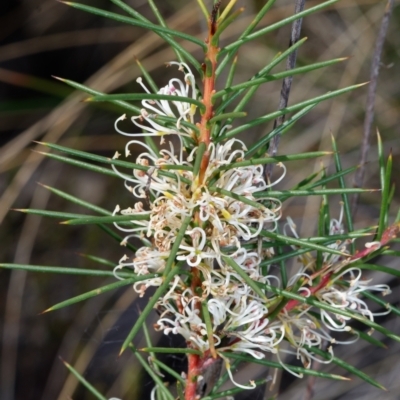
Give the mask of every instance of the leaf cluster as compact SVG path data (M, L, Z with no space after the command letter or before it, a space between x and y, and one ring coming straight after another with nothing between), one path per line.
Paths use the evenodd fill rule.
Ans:
M261 231L260 236L268 239L275 251L275 255L261 263L266 272L271 265L278 265L282 279L282 287L255 284L230 257L225 257L225 261L261 296L279 312L291 299L352 318L394 340L400 341L399 336L376 323L355 313L330 307L311 296L307 298L299 295L296 287L287 287L287 270L294 260L306 254L315 254L317 271L323 269L322 254L342 255L329 246L336 241L351 241L351 254L356 255L354 240L372 234L375 241L381 241L390 226L389 213L394 191L391 182L392 157L385 159L379 139L379 160L382 197L378 227L355 230L350 204L350 195L377 190L348 187L345 178L359 167L343 169L336 143L332 138L332 152L315 152L281 155L273 157L268 156L269 144L274 137L285 134L303 117L322 102L356 89L363 84L359 84L332 91L242 123L240 119L246 117L245 110L259 88L268 83L298 74L304 74L342 62L344 58L315 63L282 72L273 72L275 68L306 42L306 38L300 40L288 49L276 55L264 68L244 82L233 85L237 54L241 47L294 21L319 11L338 0L325 1L302 12L283 19L264 28L256 29L276 0L268 0L246 29L237 39L220 51L217 77L225 72L227 76L224 88L213 94L212 100L215 106L215 115L210 121L213 142L224 142L242 132L250 132L255 127L285 114L286 122L271 130L249 147L245 159L220 167L221 171L247 165L264 165L325 157L332 154L336 170L329 175L325 169L306 177L289 190L270 190L255 194L255 198L274 198L284 202L292 198L308 196L321 196L317 235L301 239L285 235L280 231ZM158 348L153 346L145 323L158 299L167 289L174 276L179 273L185 273L175 261L180 242L190 221L188 216L183 224L169 256L163 276L163 284L158 287L124 341L121 352L129 348L154 381L158 389L157 396L161 399L173 399L171 392L165 387L160 376L161 369L176 378L178 395L182 399L185 382L179 375L157 358L158 353L192 353L193 349ZM182 45L182 41L189 41L205 52L206 44L196 37L169 28L153 0L149 0L157 23L152 22L120 0L110 0L121 9L121 14L107 12L97 8L77 3L64 2L76 9L155 32L173 48L178 60L188 64L197 71L200 81L204 73L202 66ZM150 217L146 215L115 216L110 212L54 188L46 187L51 192L87 210L81 214L32 209L18 210L25 213L55 218L67 225L91 224L101 229L115 241L121 242L122 238L109 226L115 223L135 226L135 222ZM100 156L50 143L41 143L51 150L47 157L107 176L118 177L109 165L121 168L128 177L133 169L148 172L149 168L140 164ZM138 62L147 83L155 93L127 94L105 94L73 81L59 78L66 84L91 95L86 101L111 103L130 113L141 113L136 102L143 100L180 100L197 106L200 113L204 112L201 94L195 99L157 94L158 88L144 67ZM53 311L135 282L157 276L156 274L136 276L129 269L118 272L119 281L95 289L52 306L44 312ZM55 267L8 264L0 264L2 268L23 269L27 271L95 276L113 276L112 270L93 270L59 266ZM344 209L347 233L333 236L329 234L329 222L332 218L328 197L340 194ZM374 263L379 255L392 254L383 246L351 264L364 270L381 271L396 277L400 276L399 271ZM274 361L257 360L247 355L226 353L226 357L234 361L234 367L244 362L251 362L282 370L282 364ZM241 10L233 11L233 0L219 16L219 28L216 38L240 15ZM344 361L334 357L332 362L373 385L383 388L378 382ZM291 365L289 369L301 374L345 381L345 377ZM238 388L217 392L228 377L224 374L206 399L214 399L233 395L242 389ZM99 399L106 399L70 365L65 363L67 368ZM400 310L367 291L364 295L380 307L389 307L393 313L400 315ZM214 186L211 178L210 190L220 191L224 195L254 205L259 203ZM143 328L148 347L138 350L133 344L134 338ZM354 328L353 333L372 345L384 347L382 342ZM174 166L163 166L157 173L176 180L176 175L170 172ZM167 128L176 122L173 118L160 116L156 121ZM109 261L90 255L86 256L106 267L113 267ZM329 353L318 349L311 350L322 358L330 359ZM185 145L189 152L196 146L195 141L186 140ZM209 18L207 10L202 0L198 0L201 11ZM150 137L145 140L155 151L158 147ZM149 361L142 357L140 350L150 354ZM182 122L197 133L197 126ZM232 129L222 130L222 126L235 125ZM128 243L128 248L134 253L135 247ZM255 382L261 386L265 379ZM191 184L182 177L182 183ZM182 170L191 168L181 165Z

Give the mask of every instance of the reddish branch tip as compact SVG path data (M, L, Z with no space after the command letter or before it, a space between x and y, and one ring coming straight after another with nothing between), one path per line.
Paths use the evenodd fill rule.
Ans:
M214 35L215 32L217 27L217 17L218 11L221 5L221 0L214 5L214 6L210 16L210 31L211 35Z

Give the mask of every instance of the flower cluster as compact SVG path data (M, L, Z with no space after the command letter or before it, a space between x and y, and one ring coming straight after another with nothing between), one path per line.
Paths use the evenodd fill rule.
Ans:
M156 306L160 313L156 328L164 332L183 335L189 346L205 353L213 349L222 357L221 351L245 352L258 359L265 357L265 353L272 353L287 352L295 354L307 368L315 357L310 347L322 348L325 343L336 343L330 332L349 331L348 318L338 313L320 309L318 314L311 305L293 300L286 303L272 319L270 315L283 299L275 295L269 298L250 284L250 280L260 287L282 287L280 279L262 268L262 260L273 253L273 246L259 235L264 230L275 231L281 215L281 201L267 196L254 198L254 193L263 192L284 178L286 170L283 164L278 164L282 171L280 178L273 182L266 183L262 166L243 163L247 149L243 142L233 139L220 143L211 142L208 148L209 160L201 183L194 171L198 146L187 149L185 140L195 140L195 106L182 101L142 101L143 108L140 115L132 118L132 122L145 133L128 133L120 131L118 124L125 116L118 119L115 126L119 133L129 136L159 136L172 135L172 139L159 151L135 139L128 141L125 151L127 157L133 144L145 149L137 158L138 167L130 177L114 169L125 181L125 187L139 200L133 208L122 210L117 206L114 213L126 215L143 215L142 219L134 218L131 226L115 225L127 234L124 243L131 237L140 238L144 244L131 259L125 255L115 269L116 277L120 268L132 268L137 276L153 275L134 284L134 288L142 297L149 286L160 286L174 243L180 238L179 246L173 260L183 271L173 278L166 293L159 299ZM359 295L366 290L388 292L389 288L385 285L370 286L368 282L361 280L361 269L349 267L350 259L346 251L347 242L330 245L344 254L341 258L328 253L323 255L324 266L340 264L341 268L335 275L315 276L315 260L310 254L303 256L300 268L289 280L288 287L298 287L297 293L305 298L311 296L337 310L351 310L372 320L374 315ZM187 65L176 63L184 74L184 81L173 79L157 93L196 99L195 80ZM331 234L343 233L341 219L331 221ZM207 327L202 309L204 302L211 319L212 335ZM173 126L159 123L159 117L172 117L176 121ZM297 237L294 224L289 217L285 230ZM281 346L282 341L289 342L291 349ZM190 222L182 233L187 217ZM140 79L144 91L149 92Z

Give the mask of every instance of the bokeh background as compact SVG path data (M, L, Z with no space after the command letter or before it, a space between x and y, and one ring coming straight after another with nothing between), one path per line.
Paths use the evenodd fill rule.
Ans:
M49 160L38 151L47 151L34 140L56 143L111 157L115 151L123 149L126 139L114 132L113 122L123 112L116 107L100 103L92 104L82 103L86 95L75 91L51 77L57 76L73 80L107 93L142 91L135 81L140 73L135 61L136 56L162 87L175 72L163 64L174 59L174 54L154 33L78 11L52 0L1 0L0 9L0 262L84 268L106 268L83 257L82 253L95 255L116 263L125 251L96 227L70 227L59 225L58 221L23 214L10 208L37 208L75 212L85 211L52 194L38 183L51 186L110 210L117 204L128 207L133 202L120 181ZM129 400L148 399L152 384L131 355L118 356L120 345L147 299L138 300L130 288L108 293L53 313L39 315L43 310L61 301L113 281L104 279L0 270L0 326L1 348L0 373L0 400L47 400L72 398L76 400L92 398L67 371L59 357L69 362L104 394ZM334 67L295 77L289 103L294 103L347 85L368 81L374 45L386 4L380 0L342 0L316 15L307 17L303 22L302 36L309 39L299 50L298 65L340 57L351 56L349 60ZM285 373L278 376L276 386L242 394L236 398L266 399L279 394L278 399L399 399L399 344L383 339L389 349L371 349L363 343L337 348L336 353L375 378L388 388L390 392L382 392L355 378L346 383L309 379L297 380ZM330 136L335 135L345 168L359 163L367 89L363 88L318 106L282 138L279 150L282 154L331 148ZM379 127L387 155L391 149L394 159L393 181L399 188L400 34L400 8L396 3L384 47L376 100L374 131ZM248 79L288 45L290 25L243 46L239 54L236 82ZM155 1L170 27L204 38L206 25L195 1L181 0ZM288 202L283 214L292 216L303 235L313 234L319 198ZM250 119L275 110L279 101L280 82L260 88L248 110ZM356 220L357 227L373 224L379 214L379 193L370 193L361 197ZM246 6L244 14L224 35L222 45L236 37L264 2L260 0L238 0L238 6ZM288 176L279 187L289 188L313 171L321 167L320 161L288 164ZM373 135L364 185L373 188L379 187L376 140ZM294 1L279 0L260 24L265 26L293 13ZM146 0L125 0L151 20L155 18ZM272 123L245 133L242 138L249 144L272 128ZM85 4L116 12L122 12L109 0L85 0ZM399 320L391 316L377 319L395 332L400 332ZM399 303L399 281L394 279L389 282L394 291L387 301ZM265 376L274 372L252 367L241 373L241 379L246 380L246 373ZM165 361L178 370L184 369L184 359L166 356ZM180 344L180 338L163 338L156 335L153 341L175 346ZM332 199L332 213L336 218L339 213L339 200ZM322 365L321 370L347 375L345 371ZM201 53L190 44L184 44L200 61ZM397 213L400 194L398 190L393 202L393 213ZM378 260L396 268L393 259ZM322 160L326 167L332 169L331 158ZM377 275L373 278L384 283L388 278ZM320 2L307 0L307 8Z

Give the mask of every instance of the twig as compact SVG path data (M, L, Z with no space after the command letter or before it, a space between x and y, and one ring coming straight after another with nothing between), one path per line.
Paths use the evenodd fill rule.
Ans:
M355 187L362 187L365 173L365 167L370 145L370 138L374 116L375 101L378 77L380 68L382 51L389 23L393 8L394 0L388 0L382 20L375 47L371 68L370 81L367 98L365 119L364 121L363 138L361 150L360 167L356 173L354 178L353 185ZM352 200L352 213L354 217L356 212L359 195L355 194Z
M307 380L307 384L306 388L304 392L303 400L312 400L314 396L315 392L315 387L316 377L314 376L309 376ZM314 363L313 367L313 370L318 370L320 365L319 363Z
M280 110L287 107L293 76L284 78L282 85L278 110ZM289 44L289 48L299 40L302 23L302 17L293 22L291 29L291 35ZM276 155L280 139L280 133L271 140L268 153L271 157ZM297 54L297 49L288 56L286 64L286 71L294 68L296 64ZM304 10L305 0L296 0L295 7L295 15ZM267 179L272 175L273 163L265 165L264 173ZM284 122L285 116L283 115L274 120L273 130Z

